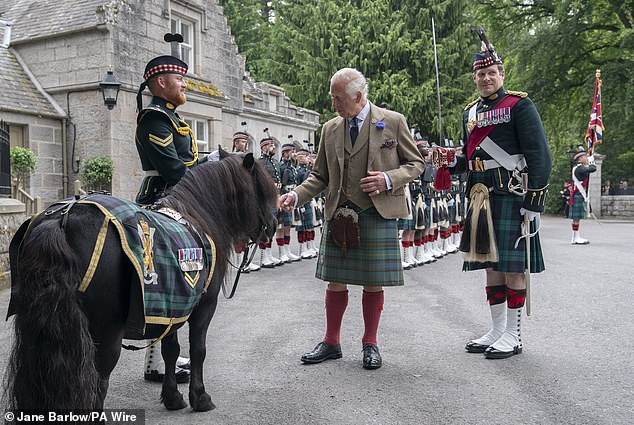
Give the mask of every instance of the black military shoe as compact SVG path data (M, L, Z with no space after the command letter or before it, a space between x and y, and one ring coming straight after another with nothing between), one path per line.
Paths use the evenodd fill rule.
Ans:
M518 354L522 354L522 346L516 346L510 351L504 351L498 350L492 347L487 348L485 352L484 351L485 358L490 359L504 359L512 356Z
M373 344L366 344L363 348L363 368L371 370L380 368L382 365L382 359L377 346Z
M342 357L342 354L340 344L332 345L322 341L315 347L313 351L305 354L301 357L301 362L312 364L316 363L320 363L326 360L331 359L338 359Z
M476 343L472 341L471 341L466 344L465 349L467 352L472 353L484 353L485 351L489 346L490 345L485 345Z

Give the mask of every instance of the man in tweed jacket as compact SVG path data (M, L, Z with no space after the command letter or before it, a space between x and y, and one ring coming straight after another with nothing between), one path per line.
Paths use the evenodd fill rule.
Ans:
M364 286L362 302L365 331L362 339L363 349L363 368L376 369L382 366L376 338L384 298L383 286L403 286L403 279L396 219L409 215L403 187L422 172L423 162L403 115L376 106L367 100L367 81L357 69L343 68L332 76L330 84L331 103L340 115L324 124L315 165L307 179L293 191L280 197L280 207L290 211L295 205L301 205L326 189L325 217L327 221L324 227L316 274L317 278L328 282L325 298L326 310L326 331L324 339L313 351L303 355L301 359L304 363L319 363L325 360L341 358L342 354L339 339L342 318L348 303L348 284ZM343 250L332 242L332 221L336 211L340 206L353 210L358 214L360 245Z

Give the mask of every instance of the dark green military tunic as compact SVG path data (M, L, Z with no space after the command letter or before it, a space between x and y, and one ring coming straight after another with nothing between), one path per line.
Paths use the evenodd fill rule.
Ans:
M136 198L136 202L142 204L152 204L159 198L165 189L176 184L190 167L194 166L203 161L199 161L197 145L192 131L186 122L181 119L175 111L175 106L164 99L155 96L149 105L140 112L137 119L136 140L136 145L141 161L142 169L147 172Z
M469 109L476 104L476 117L483 117L506 96L516 96L521 98L510 111L510 115L505 120L500 119L488 136L501 148L510 155L523 154L528 167L523 171L528 173L528 193L522 197L509 192L508 185L512 173L501 167L480 172L472 170L468 172L466 193L469 194L472 186L477 183L482 183L490 189L490 199L495 233L499 256L499 262L465 262L464 269L469 270L488 268L503 272L523 272L526 264L525 242L520 243L516 249L514 243L521 234L521 224L523 217L519 211L522 207L530 211L543 212L545 200L552 162L543 125L535 106L526 93L516 92L508 92L502 87L497 92L485 99L480 98L467 106L463 113L463 140L468 140L469 132L479 123L469 122ZM544 270L543 260L538 234L531 238L531 272L540 272ZM470 159L463 156L458 158L458 164L454 172L461 173L469 166L466 160L488 160L493 158L478 146Z

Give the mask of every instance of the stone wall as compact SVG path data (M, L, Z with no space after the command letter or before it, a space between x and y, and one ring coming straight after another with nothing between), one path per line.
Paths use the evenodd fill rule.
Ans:
M605 195L601 197L601 218L634 219L634 196L621 195L615 196Z
M26 132L25 137L26 147L33 151L37 159L37 165L35 171L28 179L25 186L27 191L34 197L41 197L46 204L63 197L63 181L62 140L62 120L31 115L6 112L2 112L2 119L10 125L17 125L24 126Z
M16 200L10 199L0 198L0 290L8 287L10 283L9 262L9 257L8 253L10 240L19 227L26 218L25 211L25 205Z

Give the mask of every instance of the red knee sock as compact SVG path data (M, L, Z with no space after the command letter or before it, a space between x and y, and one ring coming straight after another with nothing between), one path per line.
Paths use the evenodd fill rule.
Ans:
M489 305L494 305L502 303L506 301L507 297L507 287L504 285L500 285L496 286L487 286L486 289L487 300L489 303Z
M572 230L574 231L578 231L579 229L579 223L574 223L573 221L572 226Z
M526 290L522 289L523 290L514 290L510 288L507 288L508 300L508 308L515 309L523 307L525 303L526 294Z
M362 345L371 344L377 345L377 334L381 313L383 309L384 299L384 291L376 292L368 292L363 290L362 302L363 316L365 325L365 329L362 341Z
M327 289L325 298L326 320L326 333L323 341L332 345L339 344L340 340L340 332L343 316L348 304L348 291L335 292Z
M278 246L284 246L285 244L284 238L276 238L276 242Z

